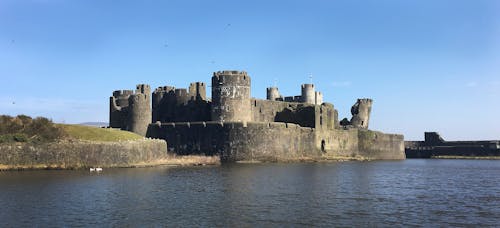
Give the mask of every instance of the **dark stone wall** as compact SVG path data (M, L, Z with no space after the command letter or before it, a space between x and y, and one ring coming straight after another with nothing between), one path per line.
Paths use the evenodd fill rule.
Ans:
M500 141L446 141L436 132L425 132L425 141L405 141L405 151L407 158L430 158L438 156L462 156L477 157L496 156L500 156Z
M148 136L152 137L165 139L169 144L169 150L178 154L190 154L219 155L223 161L249 161L253 160L264 161L272 161L297 159L301 157L312 157L316 158L321 155L318 150L314 148L314 136L312 128L303 128L295 124L251 122L246 123L240 122L197 122L193 123L177 123L151 124Z
M403 135L393 134L384 134L384 133L375 131L360 129L358 132L359 155L371 159L405 159L406 157L404 151L404 139Z
M269 123L263 122L197 122L193 123L178 123L150 124L148 136L167 140L169 144L169 150L178 154L190 154L219 155L222 161L276 161L299 160L303 158L320 159L326 157L347 157L369 159L404 159L403 137L399 135L389 135L378 132L362 133L356 129L348 130L328 130L318 131L314 128L302 127L296 124L273 122Z
M338 120L338 112L335 110L333 105L328 103L324 103L321 105L315 105L303 103L291 102L275 101L255 99L250 100L251 105L252 121L257 122L273 122L294 123L303 127L307 127L331 129L338 128L339 125Z
M166 86L157 88L153 94L153 117L152 119L153 123L157 121L164 122L185 122L208 121L211 119L210 108L211 103L206 99L204 83L197 82L195 83L191 83L189 92L185 89L176 89L173 87Z

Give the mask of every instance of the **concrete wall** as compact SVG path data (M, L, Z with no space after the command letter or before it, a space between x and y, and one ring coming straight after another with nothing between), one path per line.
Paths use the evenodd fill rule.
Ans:
M99 142L77 141L64 141L51 143L39 144L20 143L14 144L0 144L0 165L2 165L14 168L18 167L31 168L39 168L44 166L48 167L71 168L96 167L127 167L139 163L146 163L166 158L167 146L165 140L151 139L145 139L141 140L120 142Z

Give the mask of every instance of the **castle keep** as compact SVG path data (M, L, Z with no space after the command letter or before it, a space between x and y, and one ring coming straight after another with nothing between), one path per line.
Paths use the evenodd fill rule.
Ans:
M351 110L352 118L338 121L338 113L333 104L323 102L323 94L315 89L314 84L305 84L301 86L301 94L297 96L282 96L276 87L267 88L266 100L251 98L251 78L245 71L220 71L213 74L211 84L211 100L206 95L206 84L202 82L191 83L188 89L165 86L157 88L151 95L149 85L138 85L135 92L129 90L115 91L110 99L110 127L132 131L148 137L166 139L169 150L178 154L192 154L219 155L223 161L276 161L297 160L306 158L319 159L337 158L342 157L368 159L405 159L403 135L389 134L368 130L369 118L373 101L369 99L358 99Z

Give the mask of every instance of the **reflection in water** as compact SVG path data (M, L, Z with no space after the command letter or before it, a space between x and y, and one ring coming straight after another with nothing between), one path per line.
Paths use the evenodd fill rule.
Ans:
M500 161L448 160L407 160L399 161L287 164L234 164L217 167L201 167L177 168L167 167L128 169L109 169L100 174L92 174L86 171L44 171L0 172L0 201L2 205L0 212L0 226L53 226L102 225L125 226L157 225L178 226L272 226L276 225L295 226L328 226L337 225L372 226L413 225L434 226L440 224L452 226L495 226L500 223Z

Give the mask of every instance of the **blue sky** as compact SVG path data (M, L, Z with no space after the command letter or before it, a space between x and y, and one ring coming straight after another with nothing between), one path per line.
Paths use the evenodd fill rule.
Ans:
M0 91L0 113L12 115L23 113L34 116L47 116L58 122L73 123L108 120L108 99L114 89L133 89L137 83L149 83L153 88L164 85L186 87L192 81L210 81L212 72L225 69L246 70L252 78L252 96L265 99L265 88L276 81L283 95L295 95L300 93L300 84L309 82L310 73L318 89L323 92L326 101L333 103L338 110L341 118L350 116L350 108L357 98L369 97L374 99L370 129L404 134L407 139L423 139L423 131L439 131L448 140L479 139L500 139L500 0L452 0L304 1L222 1L216 0L194 1L72 1L52 0L17 1L1 0L0 5L0 77L2 84Z

